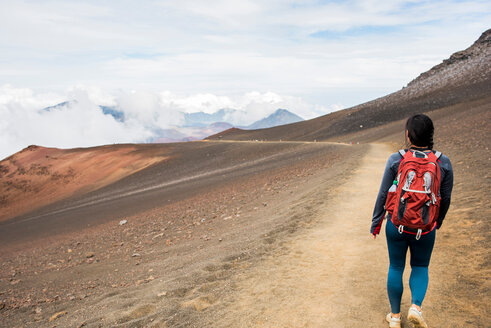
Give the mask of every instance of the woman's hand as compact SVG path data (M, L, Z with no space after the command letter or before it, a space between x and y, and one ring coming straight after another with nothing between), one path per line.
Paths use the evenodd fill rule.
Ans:
M374 241L376 239L377 235L378 234L372 234Z

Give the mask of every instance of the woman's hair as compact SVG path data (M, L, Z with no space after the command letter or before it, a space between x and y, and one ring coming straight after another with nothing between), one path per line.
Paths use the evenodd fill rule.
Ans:
M409 138L410 142L415 146L420 147L428 147L429 149L433 149L433 144L434 126L432 120L427 116L423 114L417 114L412 116L407 120L405 129Z

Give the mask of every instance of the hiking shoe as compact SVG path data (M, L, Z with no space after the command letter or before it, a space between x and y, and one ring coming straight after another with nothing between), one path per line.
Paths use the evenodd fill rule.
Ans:
M415 328L428 328L428 327L422 315L422 312L417 310L415 307L410 307L409 311L408 312L408 321L412 323Z
M399 318L392 317L391 313L388 313L386 317L386 321L389 323L389 327L392 328L401 328L401 320L400 316Z

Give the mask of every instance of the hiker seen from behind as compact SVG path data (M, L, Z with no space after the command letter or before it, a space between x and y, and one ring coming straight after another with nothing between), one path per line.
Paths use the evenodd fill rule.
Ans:
M403 293L403 274L405 267L407 251L409 247L411 271L409 282L411 293L411 305L408 311L407 319L414 327L427 328L428 326L423 316L421 307L428 287L428 269L436 235L436 230L441 228L450 204L453 184L453 172L450 159L438 151L433 150L433 142L434 128L432 120L428 116L421 114L411 116L407 121L405 129L405 137L409 147L391 155L387 162L382 181L375 205L370 232L375 239L380 232L385 214L387 219L385 231L390 262L387 281L387 289L391 312L387 314L386 319L391 328L401 327L401 300Z

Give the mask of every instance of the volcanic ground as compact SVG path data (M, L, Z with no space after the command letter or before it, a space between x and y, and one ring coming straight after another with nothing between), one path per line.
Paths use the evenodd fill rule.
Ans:
M425 112L433 118L436 130L435 147L451 158L455 176L452 204L438 236L430 268L430 284L423 308L430 327L486 327L490 304L490 235L487 223L491 210L487 197L490 183L489 151L491 108L490 31L486 31L469 49L456 53L397 92L374 101L308 121L257 131L230 130L203 141L173 144L117 145L65 150L32 146L0 162L0 245L2 249L0 273L0 311L2 327L278 327L386 327L385 315L389 309L384 285L388 262L383 232L375 241L369 234L372 210L387 156L404 145L404 119L414 112ZM407 275L402 309L410 305Z

